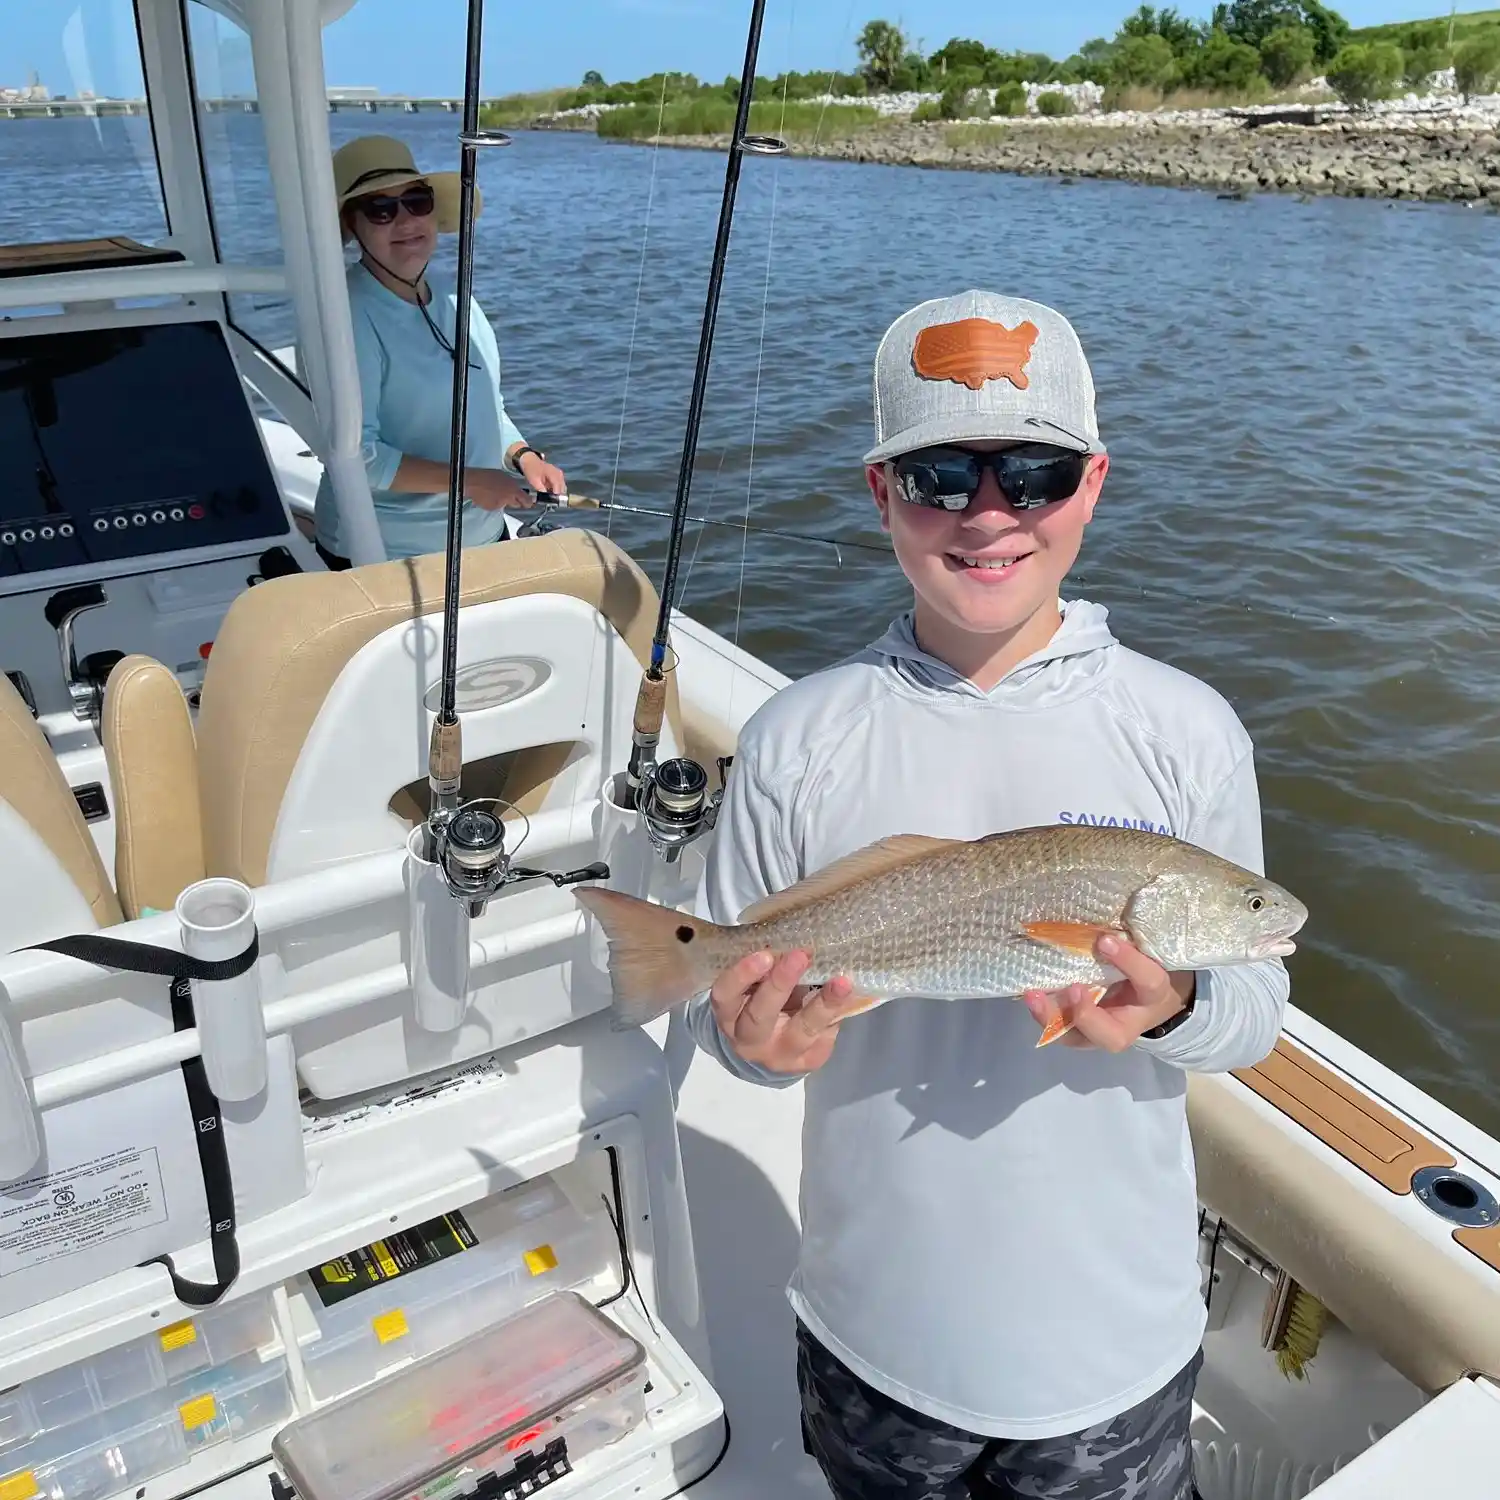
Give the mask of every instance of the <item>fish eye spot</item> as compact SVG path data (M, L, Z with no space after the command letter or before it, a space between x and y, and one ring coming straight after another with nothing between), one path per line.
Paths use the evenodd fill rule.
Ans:
M690 943L693 939L695 935L694 928L685 924L677 927L675 934L679 941L685 944Z

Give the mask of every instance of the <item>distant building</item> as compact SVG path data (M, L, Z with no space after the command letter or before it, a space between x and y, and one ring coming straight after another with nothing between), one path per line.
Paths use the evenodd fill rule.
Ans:
M381 89L373 86L329 86L326 90L327 99L334 102L352 102L378 99L381 95Z

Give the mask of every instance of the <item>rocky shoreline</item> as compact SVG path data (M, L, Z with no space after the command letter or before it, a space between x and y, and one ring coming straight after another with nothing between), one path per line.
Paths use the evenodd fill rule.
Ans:
M987 124L890 122L849 136L817 142L790 141L791 154L827 159L936 168L997 171L1071 179L1097 178L1213 190L1237 196L1265 192L1453 202L1500 210L1500 131L1494 122L1467 124L1421 120L1341 121L1313 126L1262 124L1250 129L1238 120L1217 119L1196 124L1141 115L1129 122L1016 120ZM728 137L663 137L661 145L724 150Z

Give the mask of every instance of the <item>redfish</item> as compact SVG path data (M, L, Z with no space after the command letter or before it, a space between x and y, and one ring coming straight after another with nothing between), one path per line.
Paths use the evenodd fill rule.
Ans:
M1168 970L1187 971L1257 962L1290 954L1308 909L1282 886L1205 850L1169 836L1132 828L1059 825L1019 829L966 841L900 834L863 848L748 908L735 924L717 924L601 887L576 887L575 897L601 924L609 942L614 1017L619 1026L641 1025L708 989L721 972L752 952L805 950L812 958L802 982L815 985L843 975L873 1004L905 996L940 998L1017 998L1030 989L1054 990L1083 983L1096 1001L1121 974L1095 956L1095 943L1103 934L1119 934ZM1046 1045L1071 1028L1057 1016L1037 1044Z

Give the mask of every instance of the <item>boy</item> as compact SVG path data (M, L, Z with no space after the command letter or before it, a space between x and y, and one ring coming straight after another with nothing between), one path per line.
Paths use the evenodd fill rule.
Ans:
M792 1282L805 1439L838 1500L957 1500L972 1493L1079 1500L1190 1500L1190 1407L1205 1322L1198 1264L1195 1177L1185 1109L1186 1073L1250 1066L1274 1047L1289 987L1282 962L1170 975L1129 945L1099 950L1125 978L1092 1006L1081 989L1016 1002L902 999L840 1024L869 1003L840 978L811 993L796 983L808 956L756 954L729 970L687 1012L697 1043L741 1078L774 1086L805 1079L800 1261ZM1250 740L1227 702L1198 680L1117 644L1098 605L1058 598L1109 467L1096 425L1092 376L1074 329L1057 311L1029 301L974 291L922 304L895 321L878 346L874 374L876 445L866 457L867 482L915 596L914 609L858 655L789 686L756 713L741 736L698 909L719 922L855 849L900 832L959 838L1052 822L1130 823L1173 834L1260 872L1263 846ZM1076 1028L1056 1046L1034 1047L1055 1003Z

